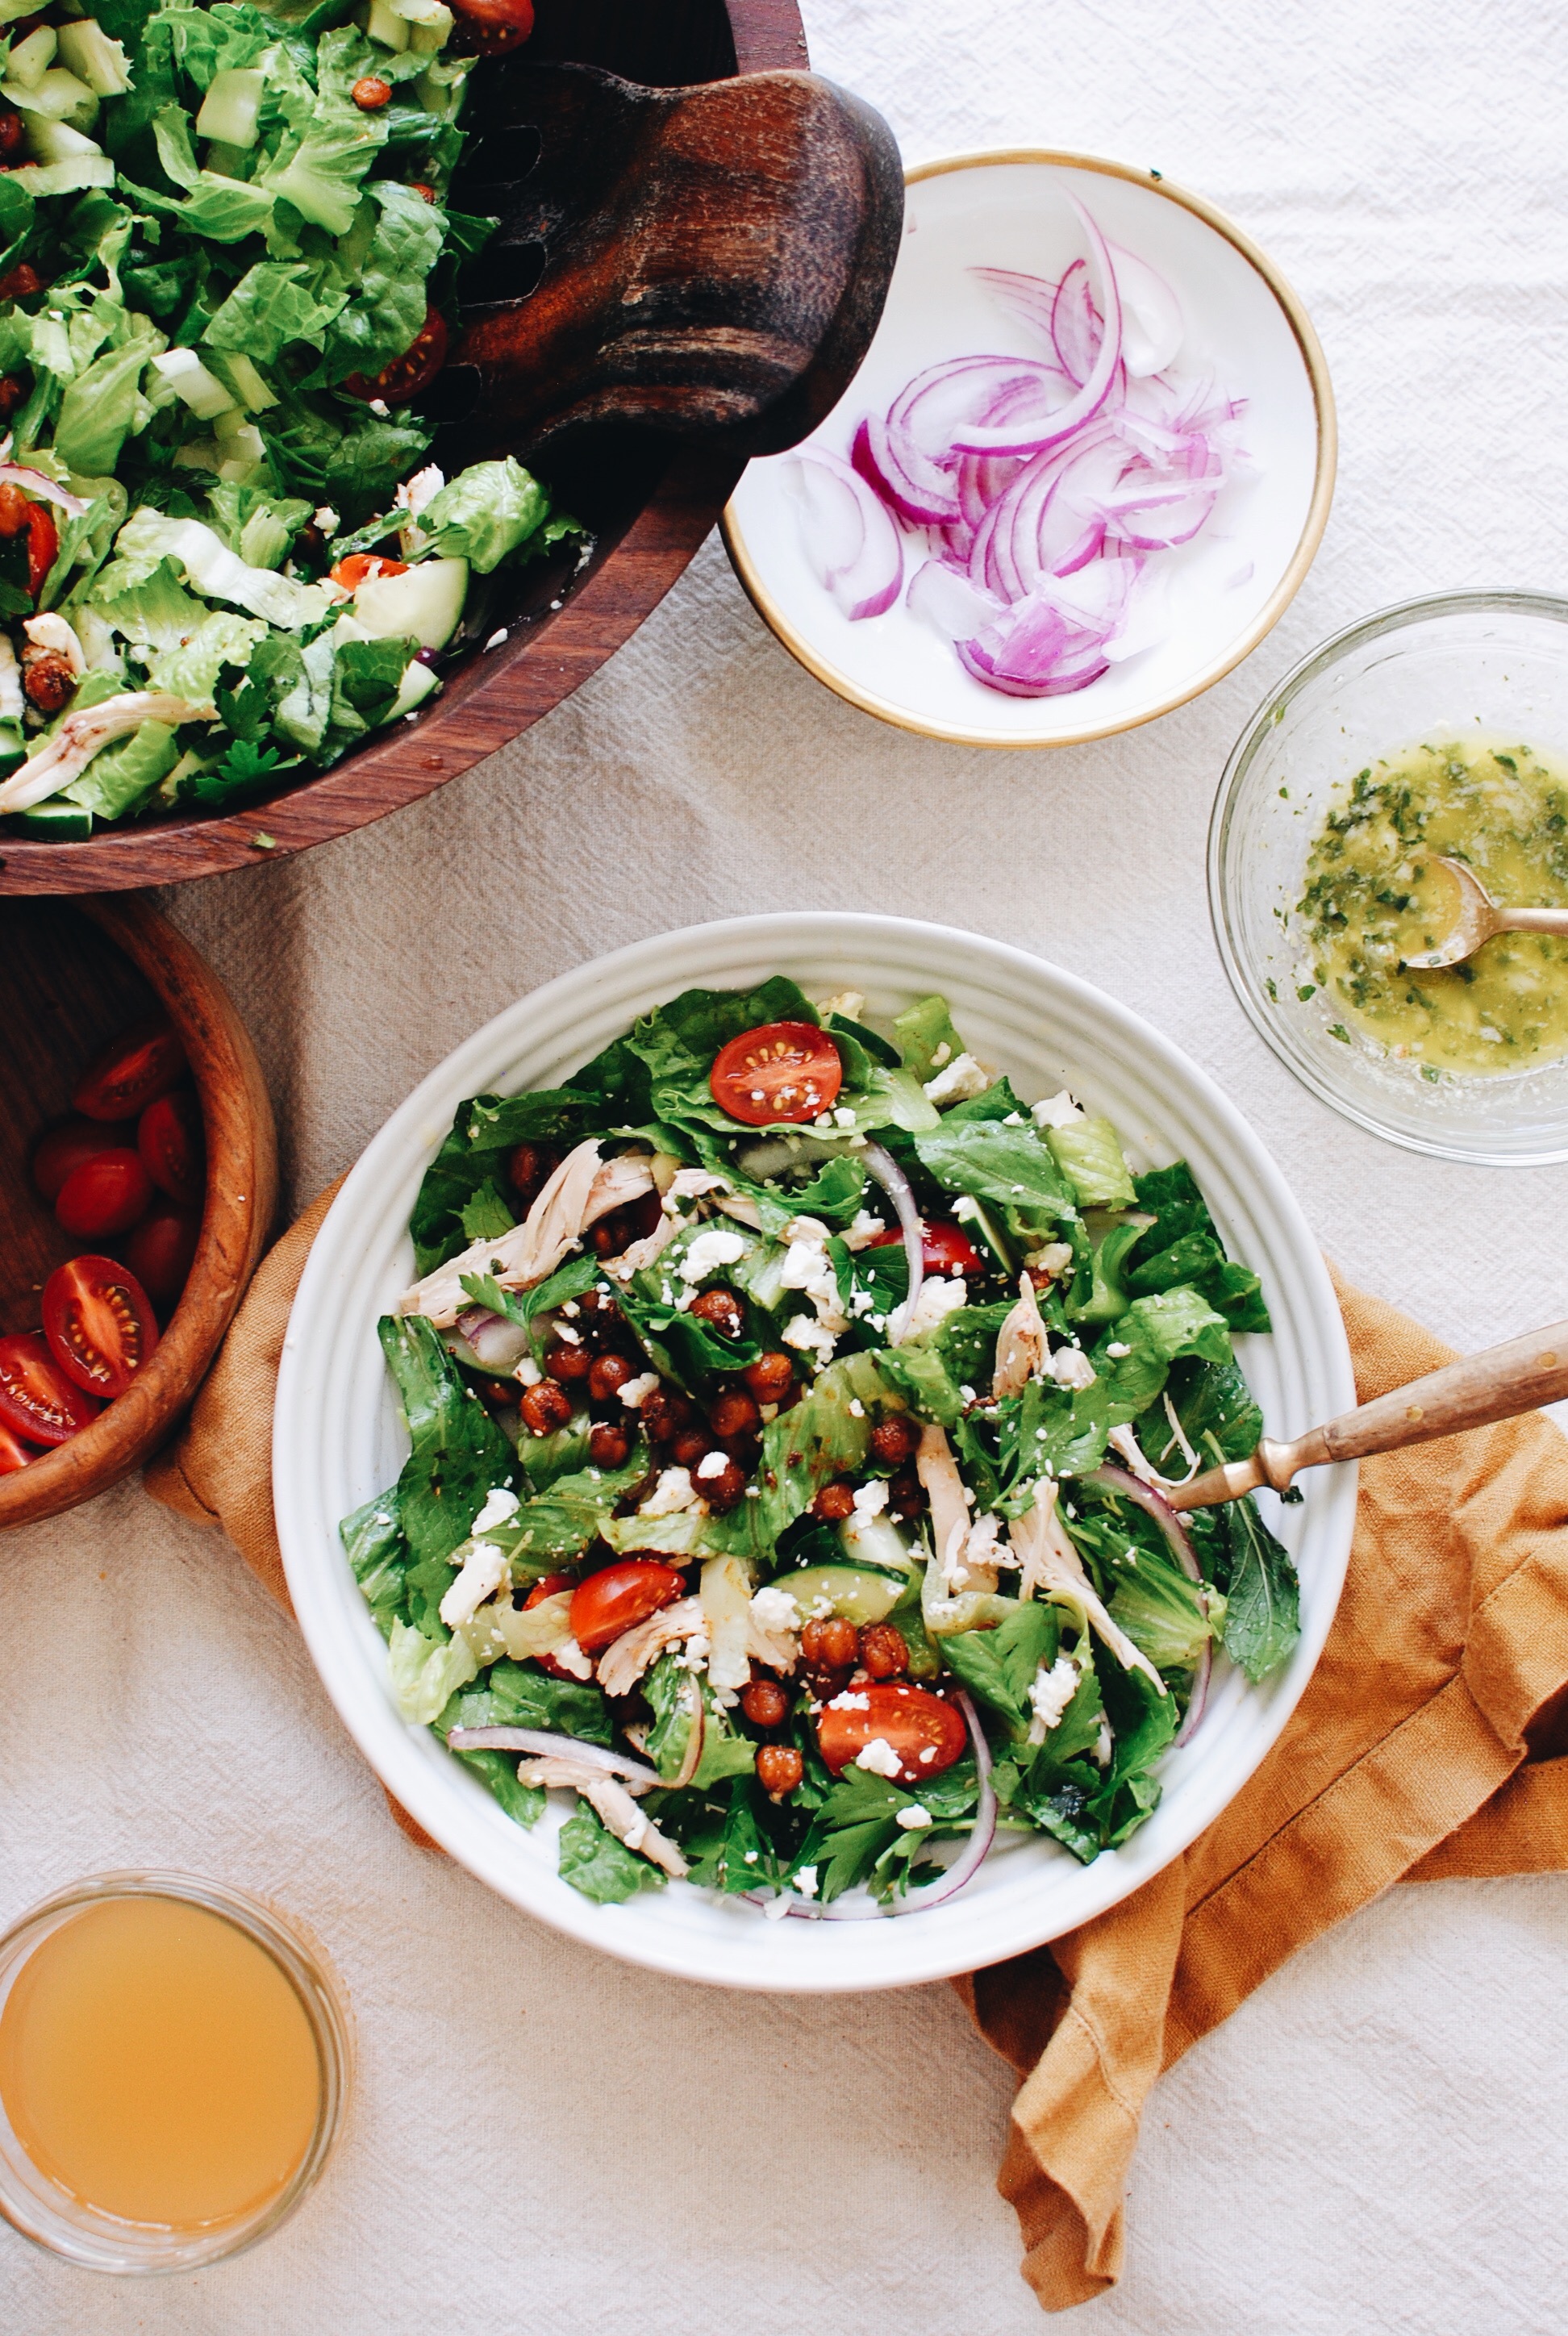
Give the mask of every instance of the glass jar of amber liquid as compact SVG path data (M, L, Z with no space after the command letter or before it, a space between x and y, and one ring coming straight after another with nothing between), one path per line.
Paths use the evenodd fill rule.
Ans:
M291 1926L258 1900L219 1884L166 1873L122 1873L86 1880L44 1901L0 1936L0 2212L24 2235L85 2267L122 2273L188 2269L238 2252L278 2227L320 2174L341 2123L350 2064L346 2017L326 1965Z

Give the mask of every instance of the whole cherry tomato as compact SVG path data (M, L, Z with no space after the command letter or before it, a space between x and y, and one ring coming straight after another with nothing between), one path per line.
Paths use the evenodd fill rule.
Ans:
M85 1161L110 1150L132 1147L136 1141L135 1126L128 1123L105 1124L78 1116L66 1120L45 1131L34 1150L32 1164L33 1181L42 1198L52 1206L68 1176Z
M16 1472L38 1456L36 1448L28 1445L7 1426L0 1423L0 1475Z
M153 1185L176 1202L192 1209L200 1206L205 1192L204 1131L200 1105L188 1090L177 1090L153 1100L141 1114L136 1139L137 1149Z
M336 564L329 572L332 579L352 594L365 581L380 577L391 577L405 572L409 564L395 559L361 553L348 556Z
M102 1406L73 1384L61 1368L42 1333L14 1333L0 1338L0 1423L29 1443L52 1446L65 1443L95 1417Z
M125 1261L148 1294L166 1315L182 1290L195 1256L200 1232L200 1218L194 1213L160 1201L131 1232L123 1243Z
M362 400L379 400L391 406L404 405L432 385L445 362L449 334L443 317L431 306L420 331L407 349L373 377L353 373L342 384L346 392Z
M572 1634L585 1652L591 1654L608 1648L619 1635L685 1593L684 1577L673 1567L651 1559L631 1559L610 1564L579 1583L573 1594L570 1613Z
M108 1122L136 1116L155 1097L174 1087L187 1068L180 1039L167 1022L161 1018L133 1027L103 1050L83 1076L73 1097L73 1110L92 1119Z
M566 1573L553 1573L541 1578L530 1591L524 1601L524 1611L535 1607L551 1596L574 1589L574 1577ZM566 1681L576 1681L576 1675L566 1669L552 1655L543 1654L533 1658L543 1670L551 1677Z
M72 1172L59 1192L54 1207L56 1219L64 1231L79 1239L108 1239L128 1231L142 1217L151 1203L153 1187L139 1153L127 1149L111 1149L90 1158Z
M853 1708L831 1700L817 1716L819 1744L823 1763L836 1776L856 1762L862 1747L881 1738L901 1763L895 1781L909 1787L942 1773L958 1760L967 1747L969 1733L960 1710L923 1689L901 1682L856 1682L847 1692Z
M134 1273L108 1257L88 1254L73 1259L52 1273L43 1291L43 1328L54 1357L69 1379L87 1392L108 1400L123 1394L156 1348L159 1334L151 1305Z
M717 1054L710 1073L710 1089L721 1110L748 1126L810 1122L832 1107L840 1091L842 1075L841 1057L831 1037L813 1024L783 1021L757 1027L729 1041Z
M922 1260L926 1274L970 1277L983 1274L986 1269L979 1252L959 1225L951 1220L921 1221ZM903 1237L901 1229L891 1228L866 1245L872 1248L901 1244Z

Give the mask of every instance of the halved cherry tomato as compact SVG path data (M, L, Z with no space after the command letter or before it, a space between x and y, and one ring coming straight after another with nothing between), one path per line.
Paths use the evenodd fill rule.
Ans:
M530 1591L524 1601L524 1611L538 1605L550 1597L574 1589L574 1577L566 1573L554 1573L541 1578ZM548 1675L561 1680L581 1684L580 1680L550 1654L542 1654L533 1658Z
M374 377L354 373L342 384L351 395L365 400L379 400L390 405L404 405L431 385L445 363L449 334L444 319L433 307L429 307L421 330L408 347Z
M460 53L498 54L520 45L532 33L534 19L533 0L453 0L458 21L452 44Z
M985 1265L980 1254L959 1224L951 1220L921 1221L921 1249L925 1273L931 1275L979 1276L985 1272ZM891 1246L902 1243L902 1231L895 1227L874 1238L867 1247Z
M717 1054L710 1073L710 1089L719 1106L732 1117L749 1126L811 1122L833 1106L842 1085L842 1061L831 1036L812 1024L782 1021L757 1027L729 1041Z
M0 1338L0 1424L32 1444L53 1446L63 1444L98 1415L102 1405L73 1384L58 1365L43 1333L15 1333Z
M44 1331L56 1362L76 1386L108 1401L124 1393L157 1346L159 1332L150 1300L133 1272L108 1257L86 1253L56 1269L44 1287L42 1309Z
M128 1231L144 1215L151 1201L153 1187L139 1153L126 1147L103 1151L74 1169L59 1192L54 1203L56 1221L76 1239L108 1239Z
M105 1048L85 1073L72 1099L74 1111L98 1121L116 1121L137 1115L151 1100L176 1085L187 1066L179 1037L166 1021L160 1019L135 1026Z
M141 1115L135 1144L149 1175L159 1190L187 1207L198 1207L203 1199L205 1185L204 1130L200 1105L188 1090L177 1090L153 1100Z
M9 1426L0 1424L0 1475L17 1472L38 1456L36 1448L28 1446Z
M58 555L58 529L49 508L45 503L34 502L28 513L28 589L35 603Z
M200 1217L166 1202L158 1202L131 1232L123 1244L126 1265L165 1315L182 1290L195 1256L200 1232Z
M585 1652L592 1654L607 1648L625 1631L684 1594L684 1577L672 1566L649 1559L632 1559L610 1564L580 1583L574 1592L570 1611L572 1634Z
M830 1700L817 1718L819 1743L823 1764L836 1776L854 1763L864 1746L881 1738L900 1759L897 1782L911 1787L943 1772L959 1759L969 1742L969 1730L959 1709L921 1688L900 1682L858 1681L846 1692L854 1708Z
M32 1164L33 1182L43 1199L52 1206L68 1176L85 1161L109 1150L131 1147L137 1140L133 1124L119 1123L109 1124L78 1116L66 1120L45 1131L34 1150Z
M330 571L331 579L349 592L354 592L365 582L379 577L392 577L406 571L409 563L394 559L362 553L349 556L335 565Z

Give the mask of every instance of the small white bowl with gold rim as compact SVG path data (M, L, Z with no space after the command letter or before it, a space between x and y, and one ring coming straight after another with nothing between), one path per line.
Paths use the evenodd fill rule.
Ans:
M1326 365L1309 316L1276 268L1238 227L1205 200L1145 170L1066 151L1014 151L962 155L910 172L905 234L882 321L852 388L801 450L750 463L724 515L724 538L741 581L769 627L814 676L863 711L931 737L1001 748L1076 744L1135 727L1190 700L1224 675L1268 633L1300 587L1320 542L1332 496L1336 455L1335 410ZM916 375L949 361L983 353L1055 363L1047 333L1020 320L979 271L1014 271L1055 284L1086 248L1074 200L1116 249L1144 262L1176 297L1182 338L1172 371L1243 405L1234 431L1241 460L1191 540L1148 555L1145 579L1164 605L1149 647L1114 660L1086 686L1051 696L1008 695L976 678L927 617L910 606L907 587L939 545L933 530L903 528L903 587L881 615L851 618L825 588L808 544L798 457L819 448L847 461L862 416L885 414Z

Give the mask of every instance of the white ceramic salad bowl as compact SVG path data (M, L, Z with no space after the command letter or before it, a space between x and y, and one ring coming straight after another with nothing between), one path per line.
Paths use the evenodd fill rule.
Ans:
M725 540L740 579L770 628L817 678L860 708L927 736L995 747L1061 745L1120 733L1183 704L1222 676L1266 635L1300 586L1325 528L1336 471L1336 423L1328 370L1310 317L1268 257L1218 209L1150 171L1075 153L1029 151L966 154L922 165L909 174L904 237L886 308L869 353L851 388L800 451L848 458L862 415L883 414L924 369L981 353L1048 360L1048 343L994 297L976 270L1012 270L1055 282L1086 244L1067 197L1081 204L1114 246L1154 268L1180 307L1179 379L1246 403L1234 432L1245 458L1193 538L1154 555L1148 580L1157 590L1156 645L1114 663L1088 686L1046 696L1004 695L967 673L950 645L902 596L928 557L924 530L906 530L901 596L879 616L851 618L834 602L808 556L794 455L750 463L724 516Z
M1261 1689L1221 1664L1203 1721L1187 1746L1164 1757L1162 1806L1125 1847L1085 1866L1039 1835L994 1850L967 1890L940 1906L859 1922L775 1921L682 1883L615 1906L590 1903L556 1874L557 1808L524 1832L426 1728L404 1724L392 1700L385 1648L339 1543L337 1521L394 1479L407 1445L375 1326L413 1278L407 1220L420 1180L460 1101L477 1093L553 1085L654 1005L691 986L734 988L784 971L817 996L855 986L879 1018L940 988L969 1043L1031 1099L1066 1085L1115 1123L1135 1169L1187 1157L1231 1251L1261 1276L1275 1333L1240 1340L1237 1353L1274 1435L1293 1436L1355 1402L1347 1343L1327 1273L1302 1214L1262 1144L1214 1085L1158 1033L1096 990L1024 951L951 929L862 914L789 913L714 922L634 945L560 977L496 1017L438 1067L389 1120L348 1177L311 1251L285 1340L275 1419L273 1484L288 1589L312 1657L346 1725L390 1791L447 1851L511 1903L598 1948L678 1977L765 1990L839 1991L930 1981L1018 1953L1077 1925L1123 1899L1187 1846L1246 1783L1286 1723L1320 1654L1342 1586L1355 1513L1355 1468L1320 1471L1307 1479L1303 1504L1270 1514L1301 1572L1301 1637L1288 1668Z

